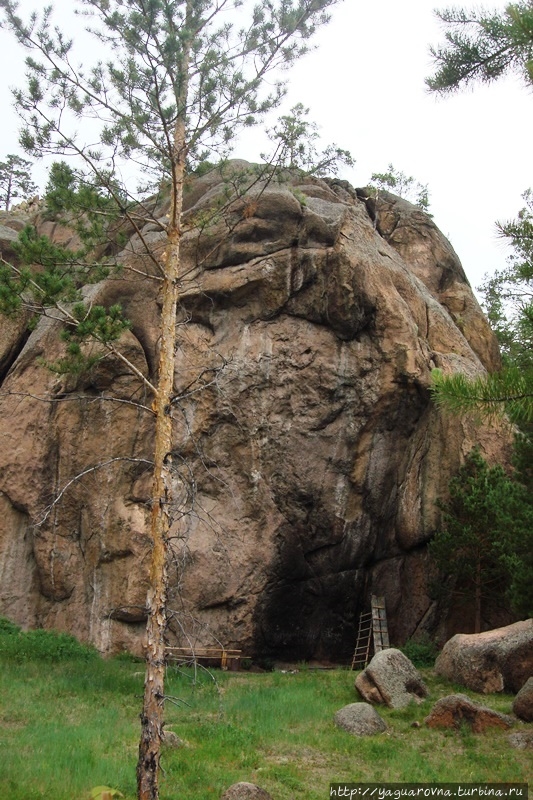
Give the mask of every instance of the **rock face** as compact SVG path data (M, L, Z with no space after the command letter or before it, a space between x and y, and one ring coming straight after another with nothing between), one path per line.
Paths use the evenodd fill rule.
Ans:
M481 733L490 728L509 729L513 723L513 718L475 703L462 693L441 698L433 707L430 713L425 719L426 725L433 728L460 728L462 724L468 724L474 733Z
M514 700L513 705L513 711L521 720L528 722L533 722L533 677L530 677L519 691Z
M386 596L391 640L397 643L435 624L435 608L429 598L426 544L436 527L436 501L464 456L478 440L487 458L500 457L506 446L505 434L442 415L432 404L429 389L432 368L461 369L472 376L499 364L496 344L452 248L429 217L405 201L381 192L378 205L342 182L299 177L254 188L250 198L234 202L227 215L201 232L194 225L224 192L229 182L214 171L189 186L186 201L181 322L176 350L173 462L176 466L175 549L171 586L172 631L177 643L210 646L215 641L255 654L297 659L347 656L353 649L356 619L371 592ZM72 632L106 652L141 649L149 554L147 531L153 434L150 394L119 358L109 354L88 376L58 377L41 364L61 356L58 322L43 319L30 334L22 320L8 324L1 342L0 447L0 611L22 625L52 627ZM143 255L141 238L160 254L164 245L161 227L149 222L121 253L124 273L86 290L94 302L120 302L133 325L119 345L138 372L154 380L158 340L158 284L138 274L153 267ZM38 227L55 238L67 235L48 221ZM156 209L163 223L167 206Z
M518 692L533 673L533 619L517 622L508 626L478 634L457 634L446 643L435 664L435 671L449 680L479 692L486 693L499 692L504 690Z
M406 656L400 650L390 648L377 653L364 671L357 676L355 686L365 701L373 703L384 704L391 708L403 708L412 701L420 702L428 695L428 691L418 671Z
M382 732L387 729L387 725L372 706L367 703L352 703L339 710L335 715L335 724L353 735L361 736L374 735Z

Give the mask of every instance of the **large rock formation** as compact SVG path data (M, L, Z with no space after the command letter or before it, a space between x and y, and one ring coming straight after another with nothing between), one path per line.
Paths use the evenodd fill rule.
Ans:
M176 352L173 462L176 466L175 561L171 582L172 631L204 645L217 640L252 654L302 658L345 655L353 649L355 620L370 592L385 595L393 643L435 625L434 607L428 595L428 562L425 545L437 526L436 502L468 450L478 441L489 459L503 452L505 435L438 413L429 394L431 368L462 369L472 376L498 365L498 348L452 248L428 216L405 201L383 192L377 202L343 182L300 177L257 187L198 237L197 224L228 185L215 171L194 182L188 189L183 268L182 318ZM23 321L2 322L0 421L0 612L25 625L61 628L95 643L103 652L141 648L149 555L147 524L153 433L150 396L118 357L109 356L87 376L59 377L42 364L61 355L57 322L47 319L29 334ZM132 238L120 258L130 269L87 291L98 303L120 300L133 325L120 347L139 372L154 379L158 336L158 286L139 272L151 268L143 254L143 240L160 253L164 244L161 227L151 223ZM41 223L41 230L65 237L52 223ZM194 493L194 508L182 516L180 510ZM167 209L163 203L157 212L163 221Z

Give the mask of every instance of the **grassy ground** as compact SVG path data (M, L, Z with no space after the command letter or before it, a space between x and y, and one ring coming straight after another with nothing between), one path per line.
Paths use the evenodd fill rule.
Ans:
M217 800L229 784L243 779L260 784L277 800L326 800L330 782L438 781L525 782L533 776L531 752L510 749L505 731L474 735L467 730L439 732L425 728L423 721L434 701L458 688L435 679L430 670L423 671L432 695L423 704L400 711L379 710L389 727L387 733L360 739L334 728L333 712L358 698L353 686L355 674L345 670L313 671L302 667L297 674L214 673L216 681L206 672L168 670L167 691L175 700L167 704L167 725L186 743L182 748L165 750L161 800ZM128 800L135 797L135 767L143 677L141 664L118 660L104 662L88 651L56 653L52 639L38 631L45 644L35 650L35 640L18 655L14 634L0 637L0 798L19 800L86 800L92 787L103 784L120 789ZM510 712L513 697L504 695L485 697L464 692L499 711Z

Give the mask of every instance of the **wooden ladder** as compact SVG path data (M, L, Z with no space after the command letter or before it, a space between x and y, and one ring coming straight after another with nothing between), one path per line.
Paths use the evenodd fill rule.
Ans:
M390 647L387 623L385 602L384 597L379 597L372 595L371 601L374 651L376 653Z
M359 626L355 650L352 661L351 670L361 667L365 669L369 661L371 646L372 644L374 654L390 647L389 640L387 623L385 602L384 597L372 595L371 600L371 611L361 613L359 621Z
M357 668L362 664L364 669L368 663L371 644L372 630L372 612L364 612L360 614L358 631L356 644L351 667L352 671Z

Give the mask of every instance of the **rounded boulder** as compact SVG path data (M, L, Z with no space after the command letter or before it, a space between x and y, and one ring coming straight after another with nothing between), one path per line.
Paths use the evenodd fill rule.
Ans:
M372 735L383 732L387 729L387 725L372 706L367 703L352 703L337 711L335 715L335 724L339 727L356 736L365 736Z

